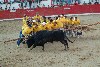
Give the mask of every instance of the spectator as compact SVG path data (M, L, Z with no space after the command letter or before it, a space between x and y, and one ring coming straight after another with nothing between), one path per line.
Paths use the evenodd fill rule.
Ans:
M43 6L44 7L45 7L44 3Z
M35 6L33 6L33 9L35 9Z
M24 0L21 0L21 8L23 8L23 4Z
M7 5L9 4L6 4L5 10L7 10Z
M31 1L34 3L34 0Z
M0 7L0 11L4 10L2 8L2 7Z
M14 6L12 10L15 10L15 8Z
M48 9L50 7L48 4Z
M87 5L87 3L85 3L85 0L83 4L83 5Z
M52 5L51 8L54 8L54 5Z
M7 7L4 9L7 10Z
M99 4L99 2L97 2L97 0L95 0L96 2L93 4Z
M60 7L64 5L62 4L64 3L60 2Z
M77 1L75 1L74 5L78 5Z
M24 8L24 9L28 9L25 5Z
M10 7L7 9L10 10Z
M58 7L58 5L60 4L56 3Z
M39 8L38 4L37 7L38 8Z
M87 4L91 5L93 3L90 2Z
M28 0L29 4L30 9L31 8L32 2L32 0Z
M33 5L34 4L34 0L32 0Z
M27 6L27 0L24 0L25 6Z

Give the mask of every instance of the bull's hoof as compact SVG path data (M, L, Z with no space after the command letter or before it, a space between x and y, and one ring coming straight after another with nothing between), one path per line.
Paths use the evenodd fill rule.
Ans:
M30 48L28 52L29 52L34 48Z
M31 50L28 50L29 53Z
M69 47L66 48L69 49Z
M20 48L19 44L18 46L17 44L17 48Z
M66 49L63 50L68 51Z
M44 49L41 50L46 51Z
M25 44L26 44L24 40L22 43Z

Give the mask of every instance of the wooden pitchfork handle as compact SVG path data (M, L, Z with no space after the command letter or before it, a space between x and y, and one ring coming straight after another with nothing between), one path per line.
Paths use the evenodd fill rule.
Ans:
M19 39L28 39L24 37L25 38L19 38L6 41L4 41L4 43L12 41L15 41ZM2 42L2 41L1 40L1 42Z

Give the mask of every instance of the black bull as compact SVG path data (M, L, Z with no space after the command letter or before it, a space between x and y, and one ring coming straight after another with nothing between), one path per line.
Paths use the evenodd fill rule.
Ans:
M68 39L65 35L65 33L61 30L54 30L50 31L44 30L45 31L40 31L36 33L30 37L28 39L26 42L28 46L29 49L31 46L32 46L31 50L37 46L42 46L43 48L42 50L44 50L44 46L45 43L49 42L53 43L53 41L60 41L63 45L64 43L65 49L66 51L66 45L68 49L69 48L68 45L68 44L67 40L72 43L74 43Z

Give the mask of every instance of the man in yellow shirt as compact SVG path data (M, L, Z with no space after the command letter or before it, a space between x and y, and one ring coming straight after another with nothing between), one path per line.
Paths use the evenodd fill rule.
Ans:
M42 24L41 22L41 26L40 24L42 30L46 30L46 23L44 22Z
M26 36L32 33L33 29L32 27L26 27L22 32L23 35Z
M46 22L46 23L49 22L49 19L44 16L43 15L41 20L40 18L41 23Z
M68 25L68 24L69 18L68 20L67 16L65 16L65 20L64 25Z
M76 17L75 16L74 25L80 25L80 20Z
M52 27L54 31L54 29L59 29L59 27L57 23L58 22L54 22Z
M60 19L60 16L56 17L58 18L56 21L60 29L61 28L63 27L63 24Z
M36 14L33 18L34 20L38 19L41 20L42 18L43 17L38 14L40 13L36 13Z
M73 25L74 23L73 17L71 17L68 21L68 25Z
M42 30L41 26L36 24L33 28L33 32L37 32L41 30Z
M27 18L26 13L22 19L22 23L23 21L22 25L26 24L26 21L28 20L28 16Z
M60 15L60 20L63 24L65 21L65 17L62 15Z
M25 36L31 34L33 31L32 23L28 21L27 22L27 26L23 28L25 29L22 30L22 34Z
M53 22L52 18L49 23L48 21L47 25L46 23L47 30L52 30Z

